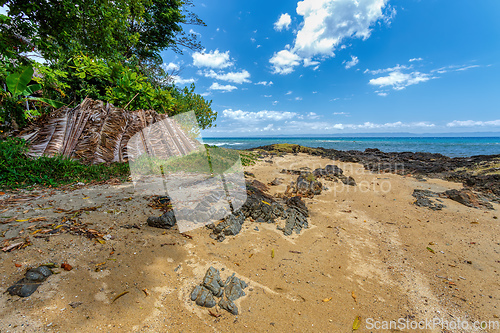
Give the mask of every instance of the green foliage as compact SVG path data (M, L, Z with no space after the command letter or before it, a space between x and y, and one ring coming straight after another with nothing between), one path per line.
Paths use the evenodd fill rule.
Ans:
M42 157L38 159L31 159L26 156L27 146L24 140L17 138L9 138L5 140L0 140L0 188L4 189L11 188L22 188L37 185L48 185L55 186L79 182L101 181L116 178L123 180L127 179L129 175L129 168L127 163L114 163L110 165L85 165L73 160L59 156L55 157Z
M21 68L19 72L12 73L6 77L6 83L9 90L14 98L22 94L24 90L26 90L27 86L31 80L34 73L34 69L30 66L26 66Z
M195 49L200 47L195 35L185 35L181 24L204 24L195 14L188 10L191 1L183 0L51 0L37 1L15 0L0 0L0 5L7 5L9 9L9 18L0 17L6 23L4 35L0 44L1 51L15 48L19 51L25 51L33 47L41 53L46 60L67 59L82 52L87 53L99 58L116 60L129 58L133 55L141 59L158 58L160 51L168 47L176 49L180 46L189 47ZM17 36L23 36L20 40Z

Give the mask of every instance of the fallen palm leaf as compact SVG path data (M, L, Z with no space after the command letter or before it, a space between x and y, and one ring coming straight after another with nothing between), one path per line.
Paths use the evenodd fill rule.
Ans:
M432 249L433 248L428 247L426 248L429 252L434 253L436 252Z
M274 258L275 256L275 252L273 248L271 251L271 257Z
M351 293L351 295L352 297L357 304L357 298L353 290Z
M321 301L323 302L328 302L334 297L329 297L331 298L326 298Z

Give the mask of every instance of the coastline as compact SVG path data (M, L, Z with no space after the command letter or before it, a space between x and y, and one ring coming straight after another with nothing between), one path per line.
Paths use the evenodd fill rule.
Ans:
M219 242L210 237L210 230L203 228L192 230L187 239L174 229L167 230L149 227L145 222L148 216L161 214L149 205L149 198L135 194L131 183L99 185L83 185L64 190L40 189L34 199L7 203L1 217L16 215L18 220L0 224L4 238L29 236L32 244L22 249L2 253L0 284L2 291L20 278L26 268L48 262L69 263L74 269L49 277L31 297L23 299L3 293L0 297L0 331L118 331L150 332L195 330L199 332L264 331L349 331L356 316L361 316L361 331L366 331L367 319L380 320L423 320L460 318L472 323L477 320L499 320L499 242L498 203L491 199L492 209L468 207L452 199L438 197L446 207L438 211L415 205L414 189L438 192L462 189L462 184L446 177L461 172L478 179L486 174L473 174L486 168L481 162L496 162L496 156L458 160L433 155L384 153L375 150L347 154L289 145L259 148L261 156L253 166L245 167L247 181L257 180L265 185L277 178L284 179L280 185L268 185L267 194L277 198L297 176L281 170L314 170L333 163L355 179L357 186L345 186L342 182L320 179L326 189L312 198L303 198L309 210L309 228L287 237L272 224L246 220L238 234ZM224 278L234 273L249 284L245 296L236 302L241 312L237 317L219 309L217 318L190 300L189 295L211 265L220 270ZM56 236L36 238L38 229L54 229L82 207L98 207L78 214L77 222L110 237L104 243L76 234L58 232ZM395 170L388 167L396 162L404 164L404 168ZM125 291L130 292L114 302L115 297ZM477 193L483 193L478 186L472 188Z

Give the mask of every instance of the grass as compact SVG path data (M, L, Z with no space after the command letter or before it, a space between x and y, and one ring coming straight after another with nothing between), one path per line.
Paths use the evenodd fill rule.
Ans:
M272 144L271 146L271 150L267 150L267 152L279 154L280 153L298 153L317 154L321 154L322 150L317 148L313 148L302 146L295 144L290 144L284 143L282 144ZM257 148L255 151L259 151Z
M24 140L17 138L8 138L4 140L0 140L0 188L5 189L28 188L37 185L56 187L62 185L80 182L102 181L117 178L121 180L126 180L130 173L128 163L115 163L108 165L86 165L74 160L60 156L52 157L43 157L36 159L31 159L26 155L27 145Z
M28 147L24 140L17 138L8 138L0 141L0 189L30 188L37 185L54 187L79 182L103 181L115 178L122 180L127 180L130 174L129 163L119 163L92 165L86 165L79 162L62 156L50 157L41 157L37 159L29 158L26 154ZM152 168L160 170L160 163L165 171L210 172L209 162L212 168L212 172L218 174L225 172L233 166L237 160L239 155L243 166L255 164L257 153L240 151L208 146L209 155L207 160L206 150L185 156L172 158L167 161L158 161L153 158L148 158L134 165L134 172L146 172L147 169Z

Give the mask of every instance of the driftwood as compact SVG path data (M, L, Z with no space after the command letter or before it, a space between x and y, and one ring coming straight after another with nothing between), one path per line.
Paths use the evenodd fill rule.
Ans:
M79 105L73 108L65 107L59 109L48 115L41 117L21 132L18 137L24 138L30 145L28 155L32 157L61 155L94 164L116 162L124 162L128 161L127 146L130 139L139 132L142 137L140 150L148 152L157 150L161 147L161 155L176 156L183 155L196 148L199 144L184 133L173 120L169 119L166 115L160 114L153 110L142 110L130 111L115 107L108 103L87 98ZM152 133L146 129L148 135L145 139L143 130L155 123L160 123L153 127L160 129ZM169 135L173 131L175 135Z

